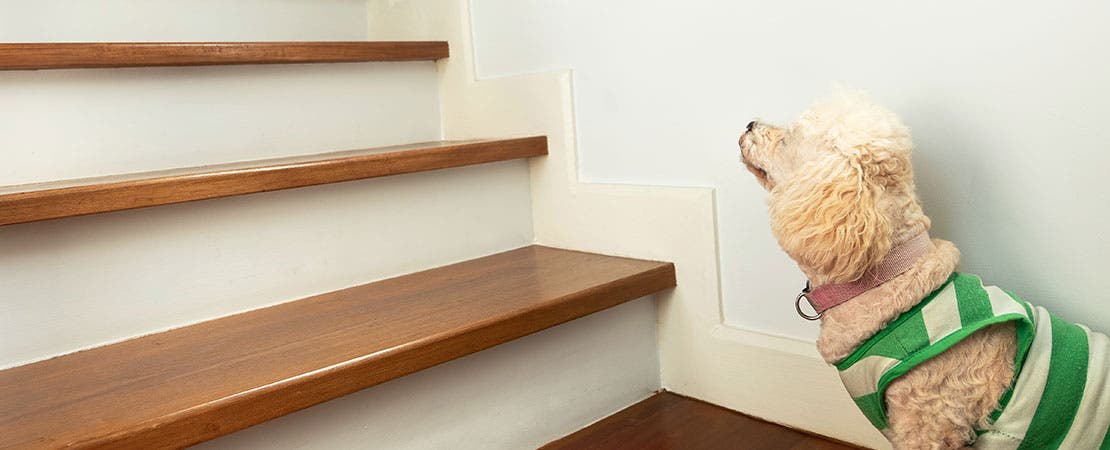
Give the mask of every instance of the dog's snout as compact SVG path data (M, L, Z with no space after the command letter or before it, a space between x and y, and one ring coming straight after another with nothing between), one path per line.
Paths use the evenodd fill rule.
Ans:
M752 131L753 129L757 124L757 122L756 121L752 121L747 124L746 129L748 131Z

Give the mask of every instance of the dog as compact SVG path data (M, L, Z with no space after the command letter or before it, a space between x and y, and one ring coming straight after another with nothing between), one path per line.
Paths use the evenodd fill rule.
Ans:
M1110 449L1110 342L1105 335L1060 320L1000 288L984 285L976 276L956 272L960 254L954 243L929 237L930 222L916 194L910 155L913 147L909 129L896 114L876 104L863 92L844 90L814 104L787 128L751 121L739 139L741 161L769 193L769 210L774 237L810 281L796 299L799 315L821 321L817 347L823 358L838 369L847 390L864 414L897 449Z

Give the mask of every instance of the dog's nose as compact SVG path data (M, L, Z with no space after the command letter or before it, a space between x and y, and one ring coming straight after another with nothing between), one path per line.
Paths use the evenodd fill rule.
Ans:
M748 123L746 128L748 132L749 131L753 131L752 130L757 123L756 121L752 121Z

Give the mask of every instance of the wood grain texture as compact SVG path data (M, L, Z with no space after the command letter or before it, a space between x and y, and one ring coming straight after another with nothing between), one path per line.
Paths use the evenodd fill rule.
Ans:
M207 440L335 398L674 286L675 274L671 264L530 246L512 251L338 291L0 371L0 448L175 448Z
M0 225L4 225L177 203L292 188L401 174L545 155L547 151L546 137L466 142L439 142L328 153L313 155L83 179L0 187Z
M393 42L212 42L156 43L0 43L0 70L19 70L183 66L264 64L323 63L384 61L434 60L449 57L448 43L440 41Z
M752 418L711 404L666 392L661 392L573 434L544 446L544 450L578 450L582 449L633 450L852 450L857 448Z

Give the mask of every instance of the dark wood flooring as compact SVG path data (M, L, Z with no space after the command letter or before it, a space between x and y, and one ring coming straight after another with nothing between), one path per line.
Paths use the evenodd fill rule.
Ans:
M711 404L666 392L661 392L573 434L544 446L544 450L595 449L663 450L668 449L701 450L736 449L757 450L852 450L857 448L766 422Z

